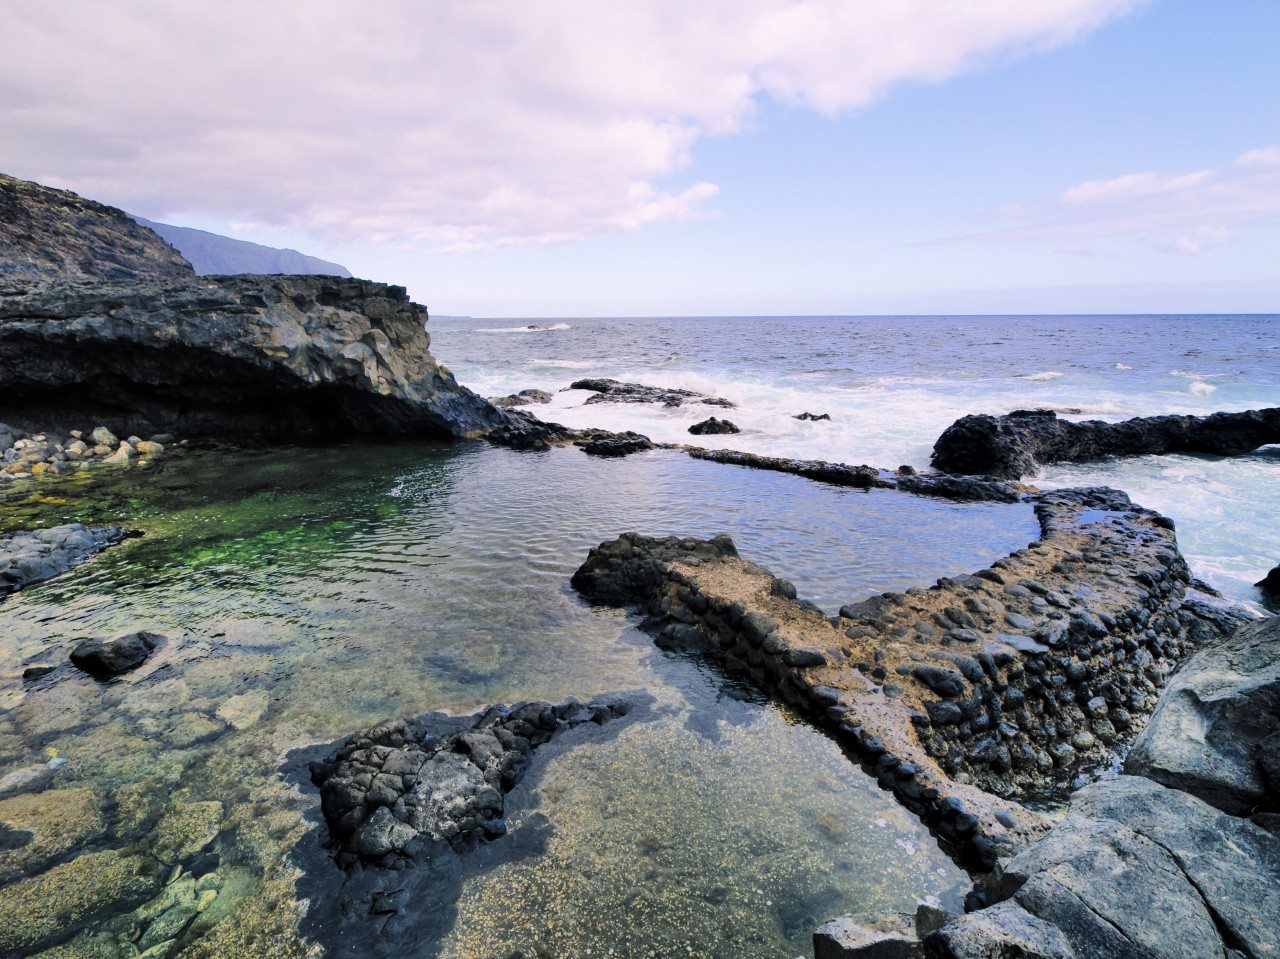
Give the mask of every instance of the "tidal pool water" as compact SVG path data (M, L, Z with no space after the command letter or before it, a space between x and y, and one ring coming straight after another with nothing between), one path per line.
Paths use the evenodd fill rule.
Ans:
M510 799L512 832L489 850L491 866L462 880L432 934L391 944L403 956L792 956L808 954L814 925L841 912L912 908L921 899L956 904L968 883L923 828L817 730L694 657L659 652L625 612L586 606L567 585L589 548L624 531L705 536L729 532L744 556L768 566L825 608L981 567L1039 535L1028 506L950 504L888 491L863 492L656 451L618 461L597 461L572 448L532 455L476 445L403 444L264 451L190 451L140 472L91 471L8 487L0 496L0 533L76 521L144 532L67 575L0 600L0 773L57 766L35 787L0 800L0 954L123 957L360 954L350 941L305 940L296 851L313 839L317 798L280 772L291 750L329 742L386 717L438 709L465 714L485 704L645 690L654 706L610 736L549 752ZM66 663L74 641L142 628L168 637L143 667L112 683L98 683ZM34 663L59 667L34 683L21 676Z

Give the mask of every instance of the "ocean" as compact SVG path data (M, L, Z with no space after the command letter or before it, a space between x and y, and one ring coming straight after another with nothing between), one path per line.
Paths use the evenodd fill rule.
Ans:
M430 321L434 353L464 384L486 396L502 395L531 387L554 392L551 404L526 407L540 417L570 426L639 431L656 440L893 469L902 464L925 469L936 436L961 415L1029 408L1053 409L1065 418L1112 421L1168 413L1203 414L1280 406L1280 315L1053 316L764 317L595 318L522 320L443 318ZM1105 484L1125 490L1135 501L1175 518L1183 548L1197 576L1235 600L1255 602L1253 584L1280 561L1280 449L1269 447L1242 457L1150 456L1105 463L1053 467L1025 480L1046 487ZM691 403L679 408L634 404L583 404L590 394L565 388L584 377L611 377L622 381L688 389L732 400L738 408L727 411ZM711 414L732 420L742 433L691 437L687 427ZM797 421L801 412L830 415L830 421Z

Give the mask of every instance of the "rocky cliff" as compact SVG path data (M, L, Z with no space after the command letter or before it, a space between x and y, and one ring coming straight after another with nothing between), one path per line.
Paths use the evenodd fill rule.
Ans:
M197 279L191 264L157 235L121 211L66 192L0 175L0 421L41 429L93 422L125 435L163 433L234 438L330 438L344 435L473 436L506 424L505 414L463 387L430 355L425 308L411 302L402 287L332 276L222 276Z
M505 422L501 411L463 387L430 355L425 309L409 300L403 287L332 277L234 276L106 283L64 282L37 285L0 295L0 421L42 423L91 422L104 424L122 435L168 432L185 436L278 437L361 435L465 436L485 432Z
M7 287L17 281L61 279L121 281L142 278L178 278L194 276L193 268L171 245L118 209L83 198L76 194L0 174L0 279Z

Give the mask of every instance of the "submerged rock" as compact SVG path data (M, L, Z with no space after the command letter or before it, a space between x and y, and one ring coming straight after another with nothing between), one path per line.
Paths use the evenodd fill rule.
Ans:
M1011 480L1034 473L1042 464L1091 461L1109 457L1167 453L1201 453L1224 456L1245 453L1267 444L1280 442L1280 407L1234 413L1216 413L1208 416L1172 415L1136 418L1113 424L1099 421L1074 422L1059 420L1052 410L1017 410L1003 416L980 414L962 417L944 431L934 445L932 466L948 473L988 475Z
M143 631L139 631L108 639L94 638L83 641L74 648L70 655L71 662L80 669L101 680L109 679L134 669L141 665L163 639L161 635Z
M387 720L351 737L331 759L312 765L312 780L320 789L322 809L340 866L359 864L396 868L433 858L447 847L459 852L506 833L504 796L523 778L533 751L561 731L585 723L603 724L630 711L627 700L581 702L570 700L556 706L543 702L491 707L470 717L450 717L438 712L414 719Z
M588 378L573 382L567 389L578 389L591 391L597 394L586 401L586 405L609 402L661 404L668 407L680 407L687 401L733 409L736 405L725 398L711 397L690 390L649 386L641 384L625 383L610 378Z
M710 418L690 426L688 432L694 435L723 434L736 434L742 431L732 422L725 420L721 420L715 417Z
M22 588L57 576L84 562L98 552L123 540L128 535L125 530L111 527L88 528L81 524L68 524L36 531L15 533L7 536L0 536L0 597Z

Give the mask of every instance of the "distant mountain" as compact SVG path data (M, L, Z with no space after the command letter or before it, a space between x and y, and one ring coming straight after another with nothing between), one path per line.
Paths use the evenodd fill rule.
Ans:
M158 234L191 262L197 275L262 274L324 275L351 277L351 272L341 265L303 254L291 249L279 249L195 229L154 222L135 215L134 220Z
M83 198L74 193L0 174L0 280L24 282L55 279L120 281L147 278L177 278L193 276L192 266L169 244L119 209Z

